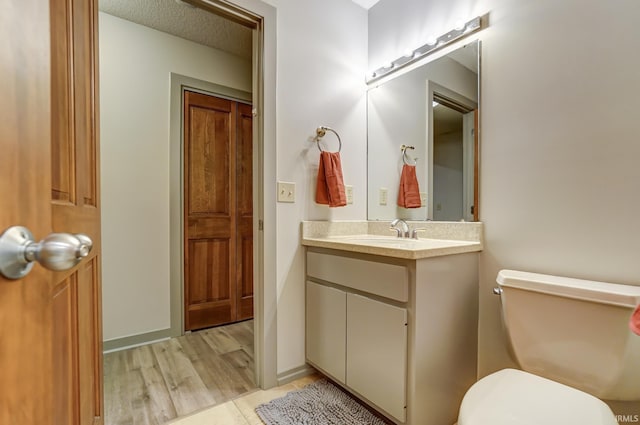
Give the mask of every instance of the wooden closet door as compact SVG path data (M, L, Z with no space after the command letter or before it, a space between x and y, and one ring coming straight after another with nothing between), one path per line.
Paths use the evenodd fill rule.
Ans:
M253 165L252 109L251 105L243 104L238 104L237 135L237 200L238 204L237 215L238 224L237 233L237 256L238 260L237 269L237 321L253 318L253 203L252 181L253 177L252 171Z
M234 102L185 90L184 101L184 205L185 244L184 248L185 266L185 330L191 330L235 321L236 313L235 269L236 261L236 191L231 189L236 187L236 147L234 141L236 137L236 110Z
M253 257L252 172L253 166L252 143L252 106L225 99L185 90L184 99L184 157L185 293L185 330L191 330L239 321L253 317Z

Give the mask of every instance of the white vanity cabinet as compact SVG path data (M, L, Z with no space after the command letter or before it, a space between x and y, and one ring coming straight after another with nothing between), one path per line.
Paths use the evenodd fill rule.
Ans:
M456 420L459 404L465 392L476 381L477 319L477 253L469 253L416 260L401 259L322 248L308 247L307 252L306 312L306 358L310 364L398 424L423 425L453 424Z
M307 255L307 275L318 282L308 280L306 299L307 316L306 328L307 334L306 343L307 361L337 381L366 399L401 422L405 422L407 346L407 312L405 304L408 299L408 271L405 266L390 264L309 251Z

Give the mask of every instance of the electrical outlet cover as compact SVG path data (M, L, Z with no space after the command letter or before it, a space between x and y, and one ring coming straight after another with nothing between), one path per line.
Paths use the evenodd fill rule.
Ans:
M421 207L425 207L427 203L427 193L425 192L420 192Z
M353 204L353 186L349 185L345 185L345 191L347 200L347 204Z
M388 199L388 189L386 188L380 188L379 191L379 204L382 205L387 205Z

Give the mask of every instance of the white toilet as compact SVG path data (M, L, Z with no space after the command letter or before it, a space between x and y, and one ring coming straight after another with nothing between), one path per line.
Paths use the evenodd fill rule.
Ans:
M498 288L494 291L500 294L503 318L514 358L523 370L505 369L484 377L472 386L464 396L459 412L458 425L561 425L569 424L592 425L618 425L612 410L601 400L640 400L640 337L629 331L628 322L634 309L640 302L640 287L582 280L502 269L497 276Z

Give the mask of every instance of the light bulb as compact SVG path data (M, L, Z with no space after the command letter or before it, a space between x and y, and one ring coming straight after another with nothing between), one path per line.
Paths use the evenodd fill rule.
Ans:
M404 56L409 58L413 58L415 56L415 52L412 50L407 50L404 52Z

